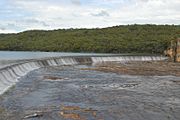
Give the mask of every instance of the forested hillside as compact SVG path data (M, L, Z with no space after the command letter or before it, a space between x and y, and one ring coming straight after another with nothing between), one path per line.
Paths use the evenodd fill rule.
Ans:
M64 29L48 31L38 30L27 31L16 34L0 34L0 50L9 50L30 51L50 51L73 52L87 52L110 53L162 53L168 46L171 40L175 39L180 36L180 25L126 25L124 26L118 26L100 29Z

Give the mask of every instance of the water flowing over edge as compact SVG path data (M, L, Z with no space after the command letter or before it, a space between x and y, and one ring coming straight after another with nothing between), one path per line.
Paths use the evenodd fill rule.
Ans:
M77 57L64 57L48 58L39 60L35 60L25 61L24 62L15 64L4 68L0 69L0 95L4 93L6 91L12 86L17 83L19 78L25 75L29 72L42 67L51 66L71 65L82 64L90 63L94 64L104 62L120 62L124 63L132 61L161 61L167 59L166 57L158 56L121 56L97 57L79 57L75 56Z

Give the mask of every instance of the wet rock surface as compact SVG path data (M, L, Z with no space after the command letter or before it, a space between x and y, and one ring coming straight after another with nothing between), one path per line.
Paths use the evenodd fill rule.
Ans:
M88 69L106 72L111 72L123 74L134 75L155 76L153 75L160 76L165 76L169 75L178 76L180 77L180 63L168 62L163 61L155 62L150 61L146 62L129 62L125 63L109 62L102 63L96 64L96 68L86 68Z
M79 65L75 66L71 66L51 67L43 68L33 71L21 78L20 82L14 87L0 97L0 120L19 120L23 119L32 120L179 120L180 118L180 77L170 76L146 76L128 75L112 73L113 72L94 71L95 67L84 65Z

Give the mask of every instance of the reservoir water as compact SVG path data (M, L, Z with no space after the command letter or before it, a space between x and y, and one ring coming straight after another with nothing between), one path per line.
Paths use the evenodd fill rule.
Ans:
M0 60L17 60L32 59L46 58L49 57L56 57L60 56L58 57L62 56L60 57L65 56L93 56L98 55L96 56L101 55L114 55L112 54L106 54L98 53L100 54L96 53L75 53L59 52L34 52L18 51L0 51Z
M75 53L59 52L36 52L20 51L0 51L0 68L5 66L9 64L15 63L26 60L39 59L51 57L55 57L70 56L90 56L94 55L92 56L98 55L96 56L101 55L109 55L111 54L106 54L84 53Z

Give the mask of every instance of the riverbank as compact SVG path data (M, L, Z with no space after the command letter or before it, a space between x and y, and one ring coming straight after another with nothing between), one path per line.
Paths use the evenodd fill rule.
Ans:
M97 64L95 68L87 68L89 69L99 71L107 72L111 72L120 74L135 75L153 76L168 76L166 75L178 76L179 78L180 74L180 63L176 63L164 61L154 62L156 61L151 62L149 61L147 62L135 62L121 63L113 62L115 63L109 62L104 63L100 64Z
M147 53L162 54L165 49L169 46L171 41L175 38L179 37L180 25L139 25L123 25L105 28L83 29L63 29L47 31L41 30L37 30L25 31L20 33L14 34L0 34L0 50L21 51L45 51L70 52L106 53L142 53Z

